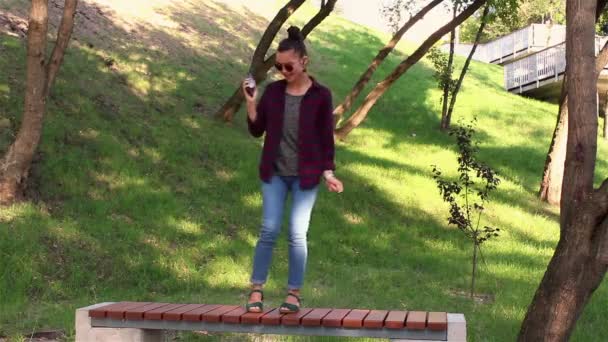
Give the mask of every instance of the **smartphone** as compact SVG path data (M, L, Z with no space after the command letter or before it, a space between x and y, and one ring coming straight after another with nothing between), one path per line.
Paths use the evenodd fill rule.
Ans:
M245 90L249 96L253 96L255 90L256 84L255 80L251 74L248 74L248 78L247 76Z

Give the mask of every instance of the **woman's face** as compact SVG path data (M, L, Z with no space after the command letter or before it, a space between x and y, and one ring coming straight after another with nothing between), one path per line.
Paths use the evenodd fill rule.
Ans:
M306 56L300 57L293 49L285 51L276 53L276 59L275 66L277 70L283 75L287 82L291 82L301 76L304 71L308 62L308 57Z

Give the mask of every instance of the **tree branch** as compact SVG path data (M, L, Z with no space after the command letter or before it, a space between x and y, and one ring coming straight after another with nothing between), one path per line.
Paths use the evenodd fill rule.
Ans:
M452 92L449 105L447 114L445 119L446 123L444 128L449 128L451 120L451 117L453 112L457 97L468 69L473 56L474 56L476 50L481 39L482 34L487 23L487 19L490 8L490 4L486 4L483 12L481 18L481 22L477 32L474 43L462 69L456 84Z
M599 231L598 242L599 243L596 256L599 262L604 265L608 265L608 220L604 220L604 222L598 227Z
M434 32L410 55L397 66L385 79L380 82L373 88L359 107L340 128L337 129L334 134L337 139L343 139L366 118L368 113L378 100L390 87L396 80L409 70L410 67L418 62L438 40L454 28L462 23L487 2L487 0L476 0L463 11L455 18Z
M608 265L608 178L604 180L599 188L594 190L592 197L586 204L586 206L593 217L596 227L597 240L596 245L596 257L599 263L604 265Z
M333 11L335 5L338 0L327 0L326 2L313 18L310 19L304 26L301 31L302 36L305 40L309 34ZM256 71L254 75L257 83L261 82L265 78L268 71L274 64L275 62L276 53L274 53L266 59L264 61L260 68Z
M295 11L303 4L305 0L291 0L280 10L269 24L260 41L253 55L251 65L252 71L264 63L264 57L269 48L272 43L274 38L283 24L291 15Z
M605 179L599 188L595 190L591 199L587 204L590 208L587 208L592 215L595 215L595 230L592 253L595 253L597 260L600 265L608 265L608 179Z
M63 60L71 35L73 31L74 21L78 0L65 0L63 14L60 25L58 29L57 38L51 56L50 60L46 67L46 72L47 78L44 91L45 97L49 95L50 91Z
M608 193L608 178L606 178L602 183L598 189L596 191Z
M395 47L407 31L415 24L419 21L431 10L442 2L444 0L433 0L413 16L396 32L388 43L383 47L379 51L366 70L361 75L347 96L334 110L334 120L336 123L341 120L344 113L350 109L354 101L360 94L378 67Z
M596 224L599 224L604 221L605 218L608 217L608 178L602 182L599 188L595 189L591 198L589 201L589 205L593 207L592 211L596 217Z
M313 31L334 9L337 0L327 0L326 2L314 17L309 20L304 26L301 31L303 37L305 40L309 33Z
M606 66L608 63L608 41L607 41L600 51L597 57L596 58L596 62L595 69L598 79L601 72Z

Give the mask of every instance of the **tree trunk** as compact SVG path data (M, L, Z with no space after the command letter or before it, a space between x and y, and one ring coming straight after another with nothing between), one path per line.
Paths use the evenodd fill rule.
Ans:
M564 96L559 107L557 124L553 134L552 141L547 155L539 192L539 197L541 201L545 201L553 205L560 205L564 167L566 156L566 151L568 128L568 97ZM565 93L564 87L567 85L567 79L564 78L562 91Z
M419 61L438 40L473 14L477 10L486 3L487 0L476 0L455 18L429 36L415 52L399 64L395 70L375 87L368 95L361 106L355 112L341 127L336 130L335 135L337 139L343 139L356 127L364 120L367 114L376 102L392 84L412 66Z
M78 0L65 0L63 15L57 34L57 40L53 49L46 71L47 75L47 79L45 93L45 97L48 97L51 88L61 65L73 30L74 23L74 19Z
M605 94L606 99L604 102L604 121L603 134L603 138L606 140L608 140L608 97L608 93Z
M596 61L594 50L594 16L596 8L596 0L567 0L567 33L566 48L568 71L568 138L561 204L560 231L560 240L539 287L524 319L518 339L520 341L564 341L568 340L580 315L591 296L604 278L608 265L605 248L608 242L608 180L597 190L592 189L597 149L597 80L594 66Z
M0 204L7 205L20 199L34 153L40 139L45 108L45 99L46 77L45 66L46 60L45 56L48 25L48 4L46 0L33 0L31 4L27 40L27 61L25 99L23 118L15 141L11 144L0 162Z
M473 56L479 43L481 39L482 34L485 27L487 18L489 11L490 6L486 5L483 12L480 26L476 34L475 41L462 69L459 77L456 84L451 97L449 106L445 121L445 126L444 131L450 128L451 119L454 108L456 101L457 96L459 92Z
M407 31L416 23L421 19L432 9L442 2L444 0L433 0L412 17L398 30L387 44L381 49L368 67L360 77L342 103L335 108L333 113L334 117L334 122L337 124L341 119L344 113L349 110L353 102L358 96L367 84L378 67L386 58Z
M568 113L567 94L568 80L567 76L568 72L568 67L566 64L566 71L562 83L562 87L559 102L559 106L556 126L553 133L552 138L545 162L539 192L539 199L554 205L559 205L561 198L561 190L563 179L563 169L565 161L568 125Z
M606 264L601 262L593 251L598 249L594 246L597 242L590 239L591 233L595 226L591 221L591 217L587 217L584 221L570 227L572 230L585 229L581 234L572 233L568 234L563 233L545 274L525 317L519 334L518 341L526 342L531 341L568 341L576 322L592 294L601 282L606 272ZM607 226L603 223L598 229L607 230Z
M477 252L479 247L475 241L473 244L473 246L472 267L471 285L470 292L470 297L472 301L474 298L474 293L476 277L477 261Z
M30 166L41 136L47 98L62 63L73 29L74 19L78 0L65 0L64 9L55 44L48 63L46 59L46 51L48 24L48 1L32 1L28 31L26 88L24 112L20 129L14 142L9 147L0 162L0 204L7 205L13 203L21 198L29 172Z
M447 130L448 127L447 122L448 102L450 98L453 69L455 41L456 31L455 33L455 27L451 30L450 35L449 52L446 73L444 81L443 89L442 104L442 109L440 129L443 131ZM453 12L453 20L456 16L457 12L457 7L458 6L454 5Z
M567 77L565 77L562 86L562 92L560 96L560 104L557 122L546 159L539 191L539 199L554 205L560 204L567 141L568 127L568 95L567 90L568 86ZM596 59L595 64L595 70L596 74L593 78L598 82L599 74L605 65L608 64L608 43L603 46Z
M296 1L292 0L278 12L261 39L256 49L249 69L256 82L259 83L265 80L268 71L274 64L275 54L264 60L264 57L278 31L282 25L289 17L304 1ZM240 108L244 100L240 83L236 88L232 95L214 116L219 117L228 122L232 120L233 116ZM332 12L335 6L336 0L327 0L316 15L302 28L302 34L304 38ZM274 33L271 37L269 31L272 25Z

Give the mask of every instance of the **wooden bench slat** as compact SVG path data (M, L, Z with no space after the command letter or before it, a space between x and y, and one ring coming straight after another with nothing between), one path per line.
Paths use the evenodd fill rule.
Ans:
M167 304L167 305L144 312L143 319L146 320L162 320L162 314L165 312L171 311L172 310L187 305L185 304Z
M125 311L125 318L131 320L143 320L145 312L163 307L171 304L169 303L152 303L150 304L135 308Z
M366 328L382 328L384 325L384 321L388 314L388 310L371 310L370 312L365 318L363 322L363 326Z
M135 302L121 301L123 302L118 302L106 305L93 309L89 311L89 317L98 318L105 318L108 310L112 310L133 304L137 302Z
M221 316L233 310L235 310L239 308L239 306L233 305L225 305L203 314L202 315L202 321L209 322L220 322L221 320Z
M332 309L326 308L316 308L311 311L301 319L301 324L304 326L320 326L322 318L332 311Z
M301 324L301 320L302 318L313 310L312 308L304 308L299 311L300 312L286 314L281 317L281 324L290 326L299 325Z
M221 317L222 322L229 323L240 323L241 321L241 316L248 312L247 311L245 307L241 307L236 310L233 310L225 314Z
M281 319L285 314L281 313L278 308L276 308L268 313L261 317L261 323L264 325L280 325L281 323Z
M351 310L349 309L333 309L331 312L324 317L323 316L321 324L322 326L333 327L341 327L343 318L347 316Z
M184 313L182 315L182 320L189 321L201 321L202 317L203 314L221 307L221 305L216 305L218 304L209 305L209 304L203 306Z
M433 330L440 331L447 330L447 313L445 312L429 312L428 315L428 320L427 325L428 329Z
M181 320L184 313L194 310L198 308L202 308L205 304L188 304L178 308L165 312L162 316L164 320L178 321Z
M152 304L149 302L134 302L131 304L107 310L107 312L106 317L114 319L124 319L125 312L129 310L130 310L150 304Z
M323 326L328 327L361 328L380 329L384 327L390 329L401 329L405 328L415 330L446 331L448 327L447 312L404 311L316 308L304 308L293 314L282 314L278 308L268 308L260 313L248 313L245 307L236 305L180 304L124 301L105 305L88 311L88 315L93 318L106 318L120 320L124 319L133 320L163 320L179 321L179 320L212 322L217 323L222 322L235 324L242 323L246 324L283 325Z
M246 324L259 324L262 316L263 316L274 310L273 308L265 308L262 312L258 313L249 312L241 316L241 323Z
M173 330L177 331L206 330L213 332L232 332L266 334L385 338L399 340L422 340L443 341L447 340L464 341L466 337L466 322L464 315L444 312L369 310L362 309L302 308L299 312L292 314L282 314L278 308L268 308L261 313L246 313L246 306L232 305L182 304L139 302L120 302L91 305L77 310L77 320L82 318L81 314L93 316L83 329L100 328L116 329L112 334L122 334L121 328ZM146 321L146 314L150 320L150 314L154 314L157 321ZM76 334L83 335L82 328Z
M343 327L348 328L361 328L363 325L363 321L365 318L370 312L370 310L367 310L355 309L350 311L348 315L343 319Z
M401 329L404 327L406 318L408 314L408 311L389 311L389 312L385 320L385 327L391 329Z
M411 311L408 315L406 323L406 327L409 329L418 330L422 330L426 328L426 322L427 312L421 311Z

